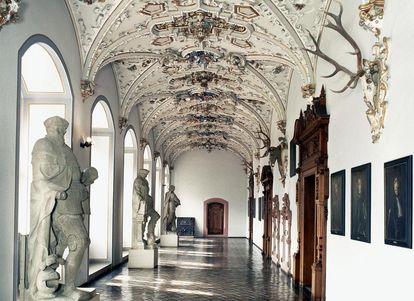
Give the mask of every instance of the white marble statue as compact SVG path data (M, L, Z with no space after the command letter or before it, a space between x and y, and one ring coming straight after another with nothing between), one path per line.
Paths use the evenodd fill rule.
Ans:
M71 149L64 141L64 136L69 123L64 119L56 116L47 119L44 123L47 135L35 143L32 153L33 181L31 185L30 222L30 231L28 243L29 260L27 270L28 278L26 300L42 300L46 299L61 300L88 300L93 297L90 293L76 289L75 280L84 253L90 242L83 220L84 215L90 215L88 186L94 182L98 176L97 170L92 167L81 172L78 162ZM56 269L60 263L65 266L64 284L59 284L62 280ZM67 247L69 252L65 260L61 257Z
M148 181L145 179L149 172L148 170L144 169L140 169L136 178L133 185L132 214L132 242L131 244L133 249L137 249L144 248L144 225L145 207L146 200L149 195L149 190Z
M170 185L169 190L165 195L163 211L163 216L162 223L163 225L162 234L166 234L171 233L176 234L176 215L175 213L176 209L180 204L181 206L180 201L174 192L175 191L175 187L174 185Z
M157 222L160 217L158 213L155 211L153 198L149 194L149 186L146 177L148 175L149 171L145 169L139 169L137 177L134 182L133 197L133 227L132 248L141 248L144 244L143 236L147 227L147 239L144 248L151 249L156 247L154 230ZM148 218L150 219L148 223Z

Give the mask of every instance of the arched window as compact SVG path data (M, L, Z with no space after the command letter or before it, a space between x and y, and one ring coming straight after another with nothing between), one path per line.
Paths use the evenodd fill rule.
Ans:
M135 179L137 175L137 153L138 153L136 137L134 132L131 128L125 133L124 144L124 166L123 189L123 250L125 251L131 247L132 231L132 204L133 184Z
M161 208L162 208L162 179L162 163L160 157L158 157L156 161L156 173L155 192L154 207L157 212L162 216ZM160 235L160 227L161 221L156 224L155 233L155 235L159 237Z
M109 107L105 101L101 100L96 103L92 113L92 138L93 144L91 148L91 166L96 167L100 176L91 187L90 198L91 211L89 232L91 241L89 249L89 255L90 263L89 274L92 274L104 266L110 264L112 260L112 223L113 201L113 173L114 151L114 127Z
M143 153L144 158L143 163L143 168L149 170L149 173L146 179L148 180L148 182L150 190L150 195L152 195L152 154L149 145L147 145L144 150L144 155Z
M19 167L18 228L18 232L24 235L29 234L30 228L30 186L32 179L31 152L36 141L46 135L45 128L43 122L48 118L54 116L59 116L66 119L71 125L72 121L72 95L69 81L63 64L59 56L52 47L47 44L42 42L38 42L30 45L29 47L23 46L19 53L19 59L21 59L20 98L19 153ZM65 137L65 141L70 147L71 143L71 126L69 126Z
M170 172L168 164L166 164L164 168L164 178L165 192L169 189L170 183Z

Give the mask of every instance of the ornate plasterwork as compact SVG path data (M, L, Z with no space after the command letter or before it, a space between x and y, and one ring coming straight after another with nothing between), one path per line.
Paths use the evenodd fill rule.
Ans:
M108 64L112 65L117 82L120 105L120 129L124 128L132 108L137 105L142 129L142 137L147 138L152 134L155 139L155 150L168 155L163 159L172 160L188 149L202 147L207 150L219 146L233 152L250 163L258 144L253 133L259 123L268 134L272 120L284 120L291 76L296 69L305 84L315 82L311 56L302 49L313 47L305 28L316 36L320 33L323 13L330 1L293 0L235 1L213 0L173 0L161 1L119 0L98 2L88 5L80 0L66 0L70 8L82 50L83 72L82 96L87 97L93 94L93 83L98 72Z
M7 24L12 22L16 22L19 18L18 13L20 0L0 0L0 30L1 30L3 26Z
M95 83L87 80L81 80L81 95L83 99L84 100L89 97L93 95L95 91Z
M196 11L183 13L183 15L176 17L170 22L156 24L150 31L156 36L163 36L174 35L175 39L180 40L191 38L198 40L198 42L204 42L208 37L214 36L219 39L222 36L232 33L238 33L241 35L245 34L248 30L246 27L230 23L223 18L218 17L209 12L198 10Z
M372 142L377 143L381 135L381 132L384 127L384 121L388 103L386 99L388 87L388 68L387 64L388 56L388 38L384 37L382 41L377 41L372 48L372 60L363 59L363 63L365 74L364 78L362 82L364 91L364 101L368 108L366 114L371 128Z
M359 12L360 20L360 26L374 33L374 35L378 37L381 33L381 29L383 21L384 13L384 8L385 0L369 0L368 2L359 6L360 14Z

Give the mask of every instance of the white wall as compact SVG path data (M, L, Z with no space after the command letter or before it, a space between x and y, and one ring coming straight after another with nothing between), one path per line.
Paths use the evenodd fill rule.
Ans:
M414 139L411 139L414 126L412 115L414 108L413 95L410 88L412 84L412 75L414 40L412 39L414 24L411 14L414 9L414 1L386 1L386 5L383 34L391 38L389 63L390 73L388 97L389 102L384 131L378 144L372 144L369 124L365 115L366 107L363 101L363 91L360 83L356 89L339 94L332 93L329 89L341 89L348 79L344 74L338 74L332 79L325 79L320 76L332 73L332 67L319 59L316 75L317 82L317 96L323 83L327 88L327 104L330 117L328 149L329 154L328 165L331 173L346 169L346 231L345 236L330 235L330 214L328 214L327 257L327 301L364 300L408 300L412 297L410 272L414 269L414 250L384 245L384 163L414 153ZM372 162L371 244L350 240L350 168ZM370 58L371 47L375 40L371 34L363 30L358 24L359 20L357 7L362 1L341 1L344 6L343 24L358 43L365 58ZM353 50L335 33L326 28L322 38L322 49L341 63L355 71L356 58L346 53ZM292 139L294 122L299 115L300 110L305 108L306 102L299 93L301 82L300 78L294 75L290 92L287 114L287 139ZM289 192L293 214L292 233L292 256L297 247L297 215L295 186L297 175L287 181L286 191ZM338 12L338 6L334 2L331 7L331 11ZM280 195L276 188L275 193Z
M330 235L330 219L328 219L327 294L328 300L340 301L344 300L412 300L412 288L411 274L414 269L414 250L384 245L384 163L414 153L414 140L412 136L414 125L412 114L414 110L414 98L412 92L412 69L414 65L414 58L412 54L414 47L413 31L414 23L412 16L414 9L414 2L410 0L402 1L386 1L383 34L391 38L391 43L389 65L390 69L389 90L387 99L389 102L384 132L378 144L371 144L370 127L365 115L366 107L363 101L361 84L353 91L348 91L342 94L334 94L329 91L327 95L329 112L331 116L329 131L329 166L331 174L344 168L346 172L346 237ZM372 162L371 235L371 244L350 240L350 169L356 165ZM344 24L361 47L364 57L369 58L371 45L374 41L371 34L366 33L359 25L356 7L361 1L344 1ZM341 55L341 61L350 66L355 66L355 59L343 53L350 50L331 42L336 36L327 29L322 40L322 47L335 57ZM338 80L321 80L318 84L327 82L330 88L336 88L340 86L339 80L346 78L342 75ZM327 74L330 69L324 62L318 66L318 75ZM345 283L347 288L353 288L344 290Z
M204 201L211 198L221 198L229 202L228 237L246 237L247 211L247 196L246 175L242 169L241 161L230 152L220 151L214 151L210 153L203 151L191 151L183 154L174 162L174 180L172 184L176 186L176 194L182 205L178 207L176 213L178 217L196 217L196 236L203 236L204 208Z

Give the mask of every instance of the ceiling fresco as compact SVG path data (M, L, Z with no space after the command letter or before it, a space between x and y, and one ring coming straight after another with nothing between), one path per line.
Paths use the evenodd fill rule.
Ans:
M96 75L104 66L111 65L116 76L120 103L120 127L128 124L127 119L132 108L138 105L143 139L154 135L156 151L164 153L164 160L172 162L183 152L193 149L203 149L208 151L223 149L233 152L242 159L251 162L260 144L255 134L260 126L269 134L271 121L284 121L292 72L298 72L305 88L314 83L312 62L315 58L303 49L314 47L307 30L314 36L319 36L324 16L323 12L330 6L330 0L255 0L243 1L191 0L150 1L138 0L104 0L94 1L66 0L76 26L83 63L82 95L86 97L92 95Z

